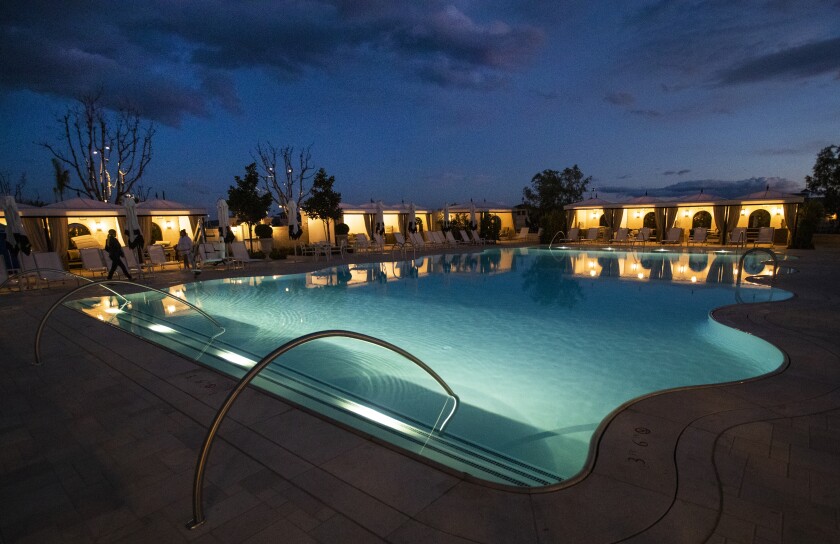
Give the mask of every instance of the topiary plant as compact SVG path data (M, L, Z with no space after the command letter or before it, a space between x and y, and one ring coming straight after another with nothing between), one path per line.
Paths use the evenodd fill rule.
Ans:
M273 236L273 230L271 226L263 223L260 223L255 226L254 232L257 237L261 239L272 238Z

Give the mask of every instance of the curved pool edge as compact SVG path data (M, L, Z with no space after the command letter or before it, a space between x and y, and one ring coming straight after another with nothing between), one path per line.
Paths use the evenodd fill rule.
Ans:
M715 532L722 513L747 521L751 516L721 497L727 492L717 468L726 460L718 449L732 430L782 419L806 418L813 411L840 410L837 392L840 387L840 352L836 332L840 287L834 279L840 260L839 251L826 264L819 253L802 253L814 258L797 262L800 272L781 279L780 286L796 294L782 304L763 303L723 307L715 311L718 320L764 338L769 336L788 358L786 369L748 382L691 388L674 392L663 392L638 401L616 413L600 437L598 457L592 472L575 484L552 492L529 495L481 487L466 479L445 479L437 469L373 445L360 445L355 456L349 455L326 462L313 454L308 470L297 474L275 469L284 486L306 493L364 530L390 542L410 541L411 535L429 537L423 541L441 541L456 535L478 542L530 542L613 542L639 535L648 541L702 542ZM156 372L156 380L169 391L175 380L164 367L176 357L165 352L152 370L139 355L136 341L121 341L127 336L111 327L100 337L100 326L66 338L86 350L106 337L118 340L122 358L132 361L138 372ZM658 472L652 465L645 471L623 470L633 429L641 423L662 432L664 461L675 468L671 473ZM780 505L778 512L793 522L810 500L804 496L793 506ZM784 492L773 488L774 476L767 473L765 484L771 498L785 497ZM159 514L172 500L168 498L148 518L168 520L172 514ZM242 449L252 459L266 458L251 442ZM387 472L394 485L384 485L382 472ZM63 365L71 362L55 359L46 365ZM815 464L828 474L837 468ZM805 323L790 323L804 315L809 318ZM397 462L404 470L390 471ZM203 407L190 417L207 412ZM411 494L412 499L393 499Z

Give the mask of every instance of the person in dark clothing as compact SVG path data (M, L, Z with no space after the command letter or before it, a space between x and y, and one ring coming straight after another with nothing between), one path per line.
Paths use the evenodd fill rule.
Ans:
M113 229L109 229L105 245L105 250L112 262L112 264L108 274L108 280L112 279L113 276L118 266L129 280L133 281L133 278L122 261L123 253L122 247L116 236L116 231Z

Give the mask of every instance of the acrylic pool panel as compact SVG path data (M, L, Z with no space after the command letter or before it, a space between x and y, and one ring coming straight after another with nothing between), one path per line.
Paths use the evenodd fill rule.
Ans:
M727 304L785 299L788 292L752 285L733 286L737 264L733 254L702 254L492 249L471 254L426 256L407 261L333 267L309 274L215 280L180 285L171 290L216 318L227 330L208 344L217 330L207 319L177 300L150 293L129 296L130 307L115 297L91 298L74 306L236 377L262 357L293 337L325 329L345 329L380 338L409 351L434 369L462 401L443 433L435 430L453 402L430 376L404 358L376 346L349 339L318 340L288 352L269 367L254 384L428 458L483 479L518 486L546 486L570 477L583 469L593 431L610 412L632 398L663 389L747 379L773 371L783 363L783 355L767 342L713 322L708 311ZM769 270L758 256L745 262L745 274L768 274Z

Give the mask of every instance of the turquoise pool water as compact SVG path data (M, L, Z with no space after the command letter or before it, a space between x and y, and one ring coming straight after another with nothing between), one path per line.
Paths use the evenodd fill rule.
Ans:
M709 317L710 309L734 303L782 300L790 294L770 287L731 284L738 268L734 255L556 251L541 249L490 249L476 254L428 256L409 261L332 267L309 274L202 281L175 287L171 290L214 317L225 327L225 333L209 341L217 331L207 319L176 300L149 293L130 296L130 307L113 297L87 299L74 306L91 314L111 307L102 315L113 323L236 377L262 357L290 339L325 329L347 329L386 340L410 352L435 370L462 401L443 433L435 430L453 403L434 380L411 362L379 347L348 339L319 340L290 351L267 368L255 384L336 420L428 458L489 481L518 486L545 486L567 479L583 469L595 428L618 406L641 395L670 388L741 380L772 372L785 362L781 352L765 341L718 324ZM757 257L743 266L748 274L767 274L768 268Z

